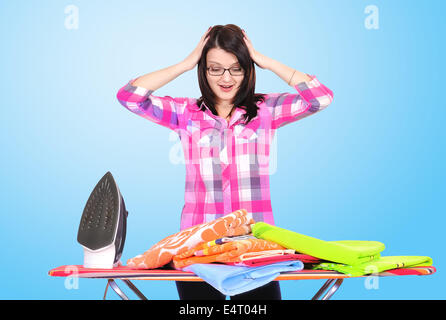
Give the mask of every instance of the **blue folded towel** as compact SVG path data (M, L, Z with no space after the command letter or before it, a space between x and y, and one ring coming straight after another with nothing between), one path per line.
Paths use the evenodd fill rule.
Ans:
M246 292L262 286L274 280L281 272L290 271L298 271L303 269L303 262L296 260L292 261L284 261L257 267L234 266L221 264L193 264L182 269L185 271L189 271L194 273L205 281L224 294L230 296Z

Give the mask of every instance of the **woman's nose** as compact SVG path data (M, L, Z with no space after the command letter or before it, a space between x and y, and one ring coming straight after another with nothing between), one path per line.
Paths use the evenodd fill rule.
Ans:
M229 70L225 70L222 76L223 79L226 80L231 80L231 76Z

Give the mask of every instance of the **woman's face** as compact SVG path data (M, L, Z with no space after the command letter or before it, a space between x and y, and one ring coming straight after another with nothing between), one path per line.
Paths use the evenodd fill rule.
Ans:
M231 73L240 73L241 68L235 55L219 48L213 48L208 51L206 58L207 62L207 68L211 68L211 70L207 70L206 75L209 85L216 96L218 104L231 104L241 85L244 78L244 74L238 75L231 75L229 70L225 70L224 74L219 76L217 75L210 75L209 72L215 72L223 68L227 69L231 68ZM227 89L223 87L230 87Z

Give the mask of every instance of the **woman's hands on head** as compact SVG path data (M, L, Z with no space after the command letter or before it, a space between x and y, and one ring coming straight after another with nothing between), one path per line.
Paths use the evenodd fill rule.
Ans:
M251 58L255 63L257 66L263 69L268 69L268 63L269 63L271 59L257 51L254 48L251 41L244 30L242 30L244 37L243 39L245 43L248 48Z
M195 48L183 62L182 62L187 70L192 70L196 66L200 59L203 49L209 38L209 33L212 29L212 25L203 35L200 40L198 44ZM253 46L251 41L244 30L242 30L243 34L243 39L249 51L251 58L257 66L263 69L269 69L269 65L272 60L268 57L255 50Z
M202 51L205 45L209 38L209 33L212 28L212 25L203 35L200 40L197 46L183 62L187 70L191 70L196 66L199 61L201 57Z

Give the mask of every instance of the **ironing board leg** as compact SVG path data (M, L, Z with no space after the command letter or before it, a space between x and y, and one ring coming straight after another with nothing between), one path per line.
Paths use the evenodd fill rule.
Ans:
M338 289L342 283L344 279L328 279L312 299L313 300L318 300L321 295L327 290L327 288L331 286L331 287L328 291L321 299L322 300L329 300L332 296Z
M129 280L123 280L123 281L138 297L142 300L148 300L136 286Z
M109 286L119 295L122 300L129 300L129 299L118 286L114 280L115 279L109 279L105 290L103 300L107 300L106 299L107 290ZM121 280L142 300L147 300L147 299L137 288L130 280Z
M109 286L120 296L122 300L129 300L129 299L122 291L118 286L114 280L115 279L109 279L107 283L106 289L104 295L104 300L106 299L106 295L108 287Z

